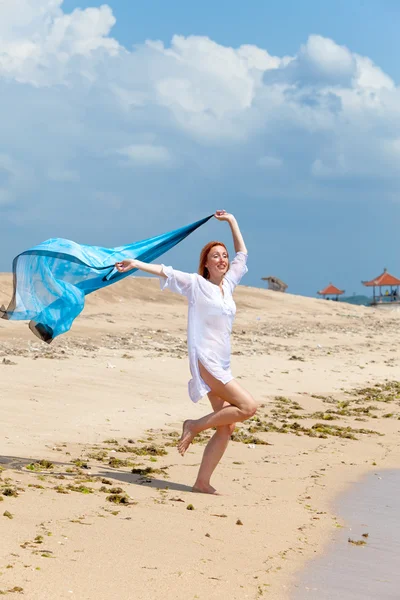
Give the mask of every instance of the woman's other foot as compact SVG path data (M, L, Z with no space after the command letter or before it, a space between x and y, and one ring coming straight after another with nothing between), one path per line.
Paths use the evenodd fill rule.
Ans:
M186 420L183 425L182 434L177 446L179 454L180 453L182 457L185 453L185 452L194 438L196 434L194 432L192 428L192 420Z

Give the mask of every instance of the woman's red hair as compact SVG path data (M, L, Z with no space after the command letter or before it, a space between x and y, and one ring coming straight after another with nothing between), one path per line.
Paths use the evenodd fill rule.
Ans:
M208 255L211 249L216 246L220 246L224 247L229 257L228 251L224 243L217 241L212 241L205 245L201 251L200 256L198 273L206 279L209 279L209 273L207 267L204 265L206 264ZM229 260L228 262L228 270L229 268Z

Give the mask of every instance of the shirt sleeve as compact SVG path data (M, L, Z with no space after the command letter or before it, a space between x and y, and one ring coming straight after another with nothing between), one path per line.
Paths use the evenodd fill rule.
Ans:
M247 253L243 252L238 252L235 257L231 262L230 267L225 276L225 278L231 286L232 292L240 282L243 276L248 272L247 264Z
M195 275L179 271L174 269L170 266L166 266L162 264L162 270L166 277L159 276L161 290L169 289L171 291L188 297L190 301L191 297L192 299L195 282Z

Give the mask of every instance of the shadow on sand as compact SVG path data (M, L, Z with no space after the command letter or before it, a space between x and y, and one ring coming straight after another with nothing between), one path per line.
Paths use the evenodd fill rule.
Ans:
M82 469L83 472L90 472L90 477L106 478L120 482L148 487L152 489L166 489L184 492L192 492L192 487L186 485L166 480L157 479L152 477L137 475L124 471L113 470L109 468L96 465L88 469ZM11 456L0 456L0 466L17 471L20 471L28 465L37 461L37 459ZM39 472L44 475L64 475L66 479L74 479L78 473L68 473L65 469L71 467L71 463L59 462L52 460L52 464L63 469L62 471L43 470Z

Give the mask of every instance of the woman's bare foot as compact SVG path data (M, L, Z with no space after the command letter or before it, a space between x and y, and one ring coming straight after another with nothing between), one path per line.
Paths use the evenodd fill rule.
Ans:
M192 492L199 493L211 494L215 495L219 495L215 488L213 487L209 484L208 485L202 484L196 482L192 489Z
M192 420L186 420L183 424L183 428L181 437L178 443L178 452L183 456L185 452L194 438L196 434L192 431Z

